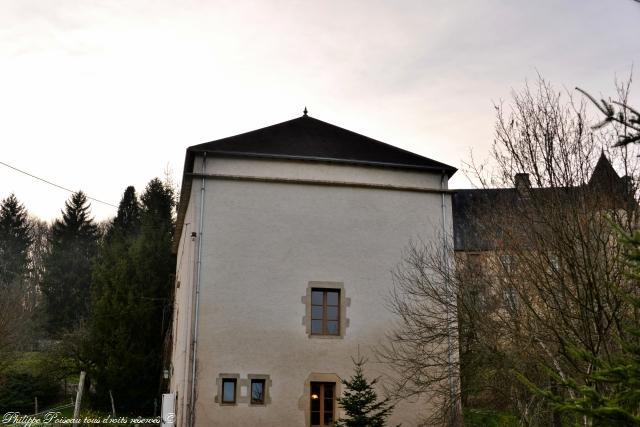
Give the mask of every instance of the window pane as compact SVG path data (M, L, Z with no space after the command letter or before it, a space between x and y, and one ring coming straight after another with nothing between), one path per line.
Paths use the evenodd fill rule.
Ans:
M327 321L327 332L328 334L337 335L339 332L339 322L337 321Z
M332 398L333 396L334 384L329 383L324 385L324 394L325 398Z
M319 396L320 394L320 384L318 383L311 383L311 393Z
M335 291L327 291L327 304L336 306L339 305L339 292Z
M312 412L311 415L311 424L314 425L319 425L320 423L320 413L318 412Z
M332 425L334 418L334 398L333 400L334 394L334 384L330 383L325 383L324 386L324 420L323 418L324 425Z
M312 304L315 305L322 305L323 303L323 292L321 291L312 291Z
M326 413L332 413L333 411L333 399L329 398L324 400L325 422L326 420Z
M324 425L332 425L333 419L333 412L331 411L325 411L324 416Z
M312 319L322 319L323 317L323 307L321 306L312 306Z
M314 334L321 334L323 333L322 320L312 320L311 325L311 333Z
M330 320L339 320L339 307L334 307L330 306L328 307L327 308L327 319Z
M312 416L311 415L312 424L318 424L320 420L320 406L321 392L321 388L319 383L311 383L311 391L310 395ZM314 418L314 412L317 417L318 418Z
M234 402L235 400L235 381L224 380L223 383L223 402Z
M251 385L251 399L253 403L264 403L264 380L252 380Z

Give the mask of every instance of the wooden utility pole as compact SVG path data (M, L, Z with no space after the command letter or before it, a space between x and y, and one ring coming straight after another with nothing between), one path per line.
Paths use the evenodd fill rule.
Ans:
M109 394L111 403L112 411L112 416L115 417L116 417L116 414L114 400L113 395L111 390L109 390Z
M86 374L85 371L81 371L80 376L76 398L73 417L74 421L73 426L76 427L79 425L78 420L80 409L81 402Z

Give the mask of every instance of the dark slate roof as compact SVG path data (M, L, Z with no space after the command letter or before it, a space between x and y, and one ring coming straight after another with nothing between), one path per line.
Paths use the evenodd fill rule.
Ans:
M461 251L483 251L495 249L495 245L499 243L503 228L513 216L513 213L525 209L532 200L543 201L545 197L550 196L549 189L537 188L528 188L526 197L520 190L514 188L494 188L490 189L468 189L454 190L452 198L452 211L454 238L454 250Z
M249 132L189 147L190 152L204 152L222 155L249 157L292 159L358 164L445 172L449 177L455 173L456 168L356 133L306 115L301 117Z
M483 219L492 207L497 214L505 206L512 206L517 198L516 189L465 189L455 191L452 197L452 210L454 241L454 251L482 251L491 249L493 243L489 240L487 235L494 234L485 229L486 223Z
M208 156L267 158L326 162L427 171L435 173L446 173L449 177L456 172L456 168L356 133L308 116L305 111L304 115L298 118L249 132L189 147L186 152L176 229L176 236L181 234L191 190L193 167L196 154L206 152ZM176 252L179 239L175 239L173 248Z
M573 187L535 188L518 189L513 188L475 189L455 190L452 199L452 207L454 239L454 250L459 251L479 251L494 250L502 234L501 227L508 227L508 213L513 214L523 210L530 210L530 203L559 203L568 202L578 197L584 197L587 193L599 196L593 199L601 207L626 206L635 203L628 193L628 179L617 174L610 162L603 153L598 160L588 184Z
M595 167L591 177L589 181L589 185L594 186L614 185L620 183L620 178L619 176L605 155L603 150Z

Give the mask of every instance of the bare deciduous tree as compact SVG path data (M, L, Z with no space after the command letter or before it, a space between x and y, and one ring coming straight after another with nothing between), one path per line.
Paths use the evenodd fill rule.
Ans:
M460 420L457 406L459 391L458 324L456 302L457 297L455 277L451 268L451 260L446 258L452 253L450 246L437 243L438 239L434 242L414 242L404 251L403 260L393 272L395 286L389 301L390 309L399 316L399 326L389 334L387 343L381 346L378 355L396 371L398 380L387 393L396 398L409 398L419 395L426 395L439 410L433 413L427 421L431 425L447 423L455 426Z
M466 408L483 408L512 414L524 425L559 425L564 420L517 378L520 374L542 388L554 388L554 377L586 381L596 367L571 353L575 345L603 358L618 353L621 340L633 340L621 325L633 309L618 291L637 292L625 273L626 265L616 229L630 231L637 223L634 176L637 170L636 147L609 150L613 134L592 128L585 111L585 103L575 101L570 93L559 92L541 77L534 86L513 93L510 105L497 104L496 134L491 156L492 172L488 177L481 168L471 164L471 172L485 189L468 192L456 209L467 209L462 215L468 245L455 248L456 269L452 272L447 257L454 249L425 243L410 246L395 274L395 290L391 298L392 309L399 315L400 323L380 352L383 359L395 366L401 378L394 390L400 395L427 393L437 396L450 414L459 398ZM460 373L461 389L448 380L450 372ZM449 346L450 336L459 338L458 345ZM620 179L611 163L626 174ZM449 357L448 348L456 350L456 357Z

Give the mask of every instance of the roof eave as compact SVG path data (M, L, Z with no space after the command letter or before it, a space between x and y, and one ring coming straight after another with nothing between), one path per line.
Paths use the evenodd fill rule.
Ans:
M341 159L326 157L302 156L275 154L238 152L219 150L196 149L195 147L191 147L187 150L196 153L205 153L216 156L225 157L232 157L264 159L273 159L299 161L307 161L329 163L347 164L359 166L369 166L398 169L403 169L445 173L449 178L457 172L457 168L444 164L439 164L430 166L368 161L364 160L346 159Z
M195 156L193 151L187 150L185 155L185 159L180 192L180 196L177 208L176 226L172 248L174 254L177 254L185 216L190 197L192 184L192 177L187 175L193 168Z

